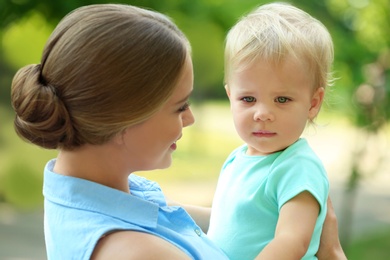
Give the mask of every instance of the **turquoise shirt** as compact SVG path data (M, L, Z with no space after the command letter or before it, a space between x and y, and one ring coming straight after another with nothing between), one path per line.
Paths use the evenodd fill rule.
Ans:
M133 230L148 233L160 237L178 247L193 259L227 259L223 252L212 242L206 236L185 210L179 207L170 207L166 205L165 198L158 184L141 177L131 174L129 178L130 194L86 180L57 174L52 171L56 160L52 160L45 166L43 193L45 197L45 217L44 221L46 248L49 260L56 260L89 259L98 240L105 234L118 230Z
M329 186L326 172L321 162L303 138L298 141L283 151L266 156L246 156L247 145L242 146L233 151L224 164L221 171L214 199L208 236L228 255L229 259L253 260L274 237L280 209L285 203L303 191L308 191L316 198L320 206L320 211L309 248L303 259L318 259L314 256L318 250L320 237L325 216Z

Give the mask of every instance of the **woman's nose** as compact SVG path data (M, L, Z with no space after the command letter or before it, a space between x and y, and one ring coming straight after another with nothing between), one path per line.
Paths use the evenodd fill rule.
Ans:
M191 109L189 107L188 110L184 112L183 117L183 127L186 127L192 125L195 121L195 119Z

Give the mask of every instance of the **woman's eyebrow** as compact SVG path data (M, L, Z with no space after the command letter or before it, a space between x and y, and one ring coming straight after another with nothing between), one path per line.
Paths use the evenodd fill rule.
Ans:
M176 103L176 104L180 104L188 100L192 93L192 90L186 97L182 99L177 102Z

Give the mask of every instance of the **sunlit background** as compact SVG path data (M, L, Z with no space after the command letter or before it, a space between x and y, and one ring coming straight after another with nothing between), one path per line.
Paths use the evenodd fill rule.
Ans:
M340 236L348 259L390 259L390 192L389 111L388 100L390 96L390 2L385 0L297 0L290 2L306 11L324 23L332 34L335 45L335 75L338 79L334 87L327 92L326 103L321 112L315 127L310 126L304 134L327 168L331 185L331 195L339 221ZM229 108L223 87L223 44L225 34L238 18L256 6L270 1L236 0L131 0L125 1L114 1L150 8L169 15L187 35L192 45L195 76L195 91L191 101L196 120L195 125L185 130L174 156L173 166L167 170L137 173L159 182L166 194L173 199L182 202L210 206L220 168L230 151L241 144L232 124ZM0 0L0 259L8 260L25 259L46 259L43 234L43 220L42 173L45 163L56 155L56 151L47 151L25 143L16 136L13 129L13 113L10 104L10 85L16 70L29 63L39 63L43 47L51 31L64 15L78 6L95 3L105 3L109 1L65 0Z

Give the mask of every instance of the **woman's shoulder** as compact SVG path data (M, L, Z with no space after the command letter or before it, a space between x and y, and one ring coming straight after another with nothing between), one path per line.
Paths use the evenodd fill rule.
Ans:
M91 260L110 259L128 259L126 260L135 259L190 259L188 255L187 255L177 247L163 239L151 234L135 231L116 231L101 238L97 244L92 255Z

